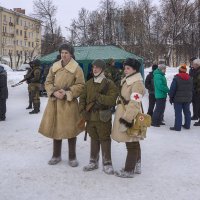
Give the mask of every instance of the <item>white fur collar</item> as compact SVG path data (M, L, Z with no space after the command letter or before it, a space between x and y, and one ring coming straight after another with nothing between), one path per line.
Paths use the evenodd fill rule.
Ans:
M132 85L134 82L139 81L143 81L143 79L141 75L141 73L135 73L137 74L133 74L133 75L128 77L124 77L121 82L123 85L124 81L128 84L126 85Z
M70 61L64 68L66 69L66 70L72 73L74 73L76 70L78 66L78 64L72 57ZM52 69L54 73L63 67L62 66L61 60L57 62L53 64L53 65Z
M97 83L101 83L102 81L105 77L104 73L101 73L98 77L94 77L94 82Z

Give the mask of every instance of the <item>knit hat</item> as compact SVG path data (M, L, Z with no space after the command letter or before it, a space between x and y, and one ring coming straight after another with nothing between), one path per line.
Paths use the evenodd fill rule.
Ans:
M69 44L62 44L59 48L59 52L60 54L62 50L65 50L69 52L73 57L74 55L74 47Z
M124 64L124 66L127 65L131 67L137 71L138 73L141 65L139 61L135 59L131 58L127 58L124 62L123 66Z
M152 66L152 71L156 70L158 67L158 66L159 65L155 64L153 65Z
M159 64L158 66L158 70L159 69L161 70L166 69L166 65L164 64Z
M179 71L185 73L187 72L187 69L186 64L181 64L179 68Z
M98 59L96 61L95 59L92 63L92 65L103 69L103 71L106 67L106 62L105 64L104 60Z
M200 66L200 59L196 59L193 61L193 65L195 65Z

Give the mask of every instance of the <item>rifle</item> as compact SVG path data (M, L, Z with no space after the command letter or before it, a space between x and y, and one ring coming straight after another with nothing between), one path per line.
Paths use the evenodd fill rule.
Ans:
M11 87L15 87L22 84L24 82L31 78L32 72L33 72L33 68L29 73L24 76L25 78L17 83L12 85L11 86Z
M15 87L19 85L23 84L23 82L24 82L29 78L26 78L24 79L19 82L15 84L11 85L11 87Z

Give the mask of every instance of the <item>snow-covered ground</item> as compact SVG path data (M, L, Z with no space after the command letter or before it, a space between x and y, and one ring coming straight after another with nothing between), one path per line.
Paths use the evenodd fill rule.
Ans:
M68 154L67 147L67 140L63 141L62 158L62 162L55 166L49 166L47 163L52 154L52 143L51 139L46 138L38 133L38 128L47 100L45 97L41 98L41 110L40 114L30 116L25 108L28 104L27 86L24 82L24 84L14 88L9 86L23 79L24 72L8 72L9 96L7 103L7 117L5 122L0 122L0 200L77 200L75 199L88 200L92 199L99 200L122 200L200 200L200 194L200 128L192 126L190 130L183 130L180 132L169 131L169 127L173 126L174 116L174 111L172 106L168 102L165 114L166 125L159 128L152 127L148 129L147 138L141 142L142 154L142 175L137 175L132 179L124 179L109 175L103 173L101 165L99 169L92 172L86 173L82 171L83 166L88 163L89 157L89 139L83 142L84 132L78 136L77 149L77 155L79 162L79 167L75 168L69 167L67 163ZM112 141L112 155L113 165L115 169L119 169L124 166L126 154L125 144L121 143L117 143ZM167 79L170 84L177 69L169 68L167 71ZM147 110L147 94L143 101L145 110ZM148 68L145 73L149 72Z

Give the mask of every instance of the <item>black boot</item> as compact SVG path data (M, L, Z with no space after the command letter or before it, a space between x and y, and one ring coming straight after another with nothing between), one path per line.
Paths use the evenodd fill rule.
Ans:
M90 160L89 164L84 167L83 170L84 171L90 171L94 170L98 168L99 155L100 147L100 142L101 141L97 140L91 138L90 156Z
M194 123L194 126L200 126L200 119L199 121Z
M76 167L78 166L78 162L76 158L76 138L77 137L68 139L68 143L69 155L69 159L68 164L72 167Z
M33 109L30 113L29 111L29 114L36 114L40 112L40 103L36 103L32 105L34 105L34 111Z
M52 160L49 160L48 164L50 165L54 165L60 162L61 160L61 154L62 140L55 140L54 138L53 143L53 155L51 159Z

